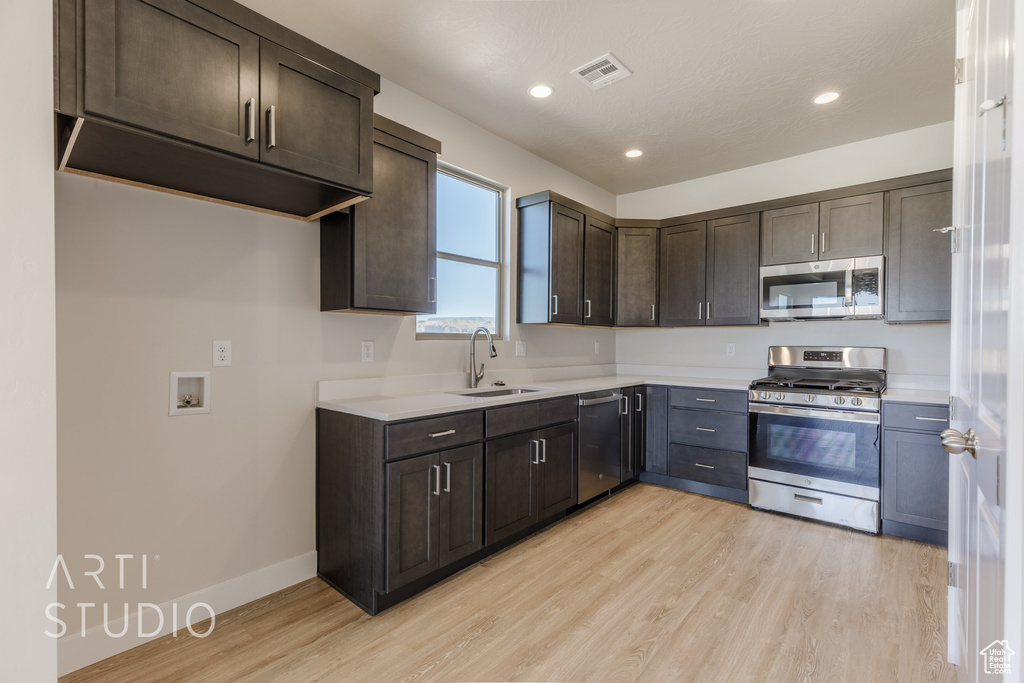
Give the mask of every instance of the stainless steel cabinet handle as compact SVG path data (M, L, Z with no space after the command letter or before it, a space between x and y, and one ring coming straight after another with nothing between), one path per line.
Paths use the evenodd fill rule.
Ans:
M827 233L822 232L821 235L821 244L820 253L823 254L827 251Z
M703 318L703 302L699 302L698 315L698 320L702 320Z
M246 103L246 143L251 142L255 139L256 117L256 103L255 98L250 98Z
M590 318L591 316L591 300L585 300L586 310L585 318Z
M696 401L701 402L706 402L715 403L717 399L700 398L699 396L697 399L696 397Z
M704 463L696 463L694 464L698 467L709 469L715 469L715 466L703 464Z
M531 440L530 444L531 462L533 464L539 464L539 444L537 440Z
M928 421L941 422L947 422L946 418L940 418L920 416L915 416L916 420Z
M436 438L449 435L457 433L456 432L455 428L440 432L427 434L431 438Z
M435 472L435 486L433 494L439 496L440 494L440 465L432 465Z
M450 493L451 489L451 462L445 462L446 478L446 484L444 489L443 489L446 493Z
M814 503L819 505L823 504L823 499L805 495L799 494L794 494L794 499L799 501L806 502Z
M697 427L696 428L697 431L710 432L716 432L716 429Z
M655 321L655 304L651 304L651 321Z
M271 105L267 110L268 124L268 132L267 149L273 149L276 145L276 109L275 105Z
M811 251L810 249L811 255L815 253L817 238L816 239L816 234L812 232L811 237Z
M706 312L707 320L711 320L712 316L712 311L710 303L710 301L706 301Z
M546 463L546 439L539 439L540 448L539 463Z
M552 316L553 316L558 314L558 298L557 294L552 296L553 301Z
M643 394L639 392L636 396L636 404L635 408L636 412L642 412L642 402Z
M629 415L629 397L626 395L622 395L619 397L623 400L620 405L620 415Z
M429 278L428 284L428 288L431 294L430 299L430 303L436 303L437 299L437 278L433 276Z

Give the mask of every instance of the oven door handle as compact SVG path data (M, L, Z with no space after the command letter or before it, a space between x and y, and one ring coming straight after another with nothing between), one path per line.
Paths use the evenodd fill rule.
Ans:
M805 408L751 403L748 410L752 413L773 414L812 418L879 425L880 419L879 413L836 410L825 410Z

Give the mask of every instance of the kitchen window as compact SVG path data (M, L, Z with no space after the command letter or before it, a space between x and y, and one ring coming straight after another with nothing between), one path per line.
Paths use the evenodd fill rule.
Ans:
M501 264L505 188L453 167L445 166L437 171L437 310L436 314L418 315L416 323L417 339L466 338L477 327L485 327L494 335L500 336L501 304L502 299Z

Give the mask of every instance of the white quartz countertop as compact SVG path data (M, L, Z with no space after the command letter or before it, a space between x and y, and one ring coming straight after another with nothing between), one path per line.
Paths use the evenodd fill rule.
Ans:
M539 390L521 394L492 397L463 396L441 391L408 394L346 398L317 401L316 407L384 421L395 421L492 407L578 394L647 384L651 385L733 390L746 390L754 376L749 379L729 379L674 377L635 375L612 375L587 378L535 382L528 385L509 385L513 386L528 386ZM479 387L480 391L502 388L486 385Z
M911 403L944 404L949 405L949 394L947 391L929 390L924 390L904 388L888 388L882 395L882 401L902 402Z

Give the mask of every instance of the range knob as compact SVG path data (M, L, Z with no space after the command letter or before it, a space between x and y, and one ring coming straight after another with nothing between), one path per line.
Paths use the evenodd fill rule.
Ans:
M843 405L846 401L845 397L841 396L838 396L834 397L833 402L837 405Z
M771 393L767 391L763 391L761 392L760 393L760 398L764 400L766 400L770 399L771 395Z
M852 405L860 407L859 406L863 405L863 399L859 397L854 397L851 401Z
M808 403L812 403L815 402L815 395L811 394L806 394L804 397L804 401Z
M781 392L776 392L775 395L775 399L780 401L784 399L785 399L786 395L785 393Z

